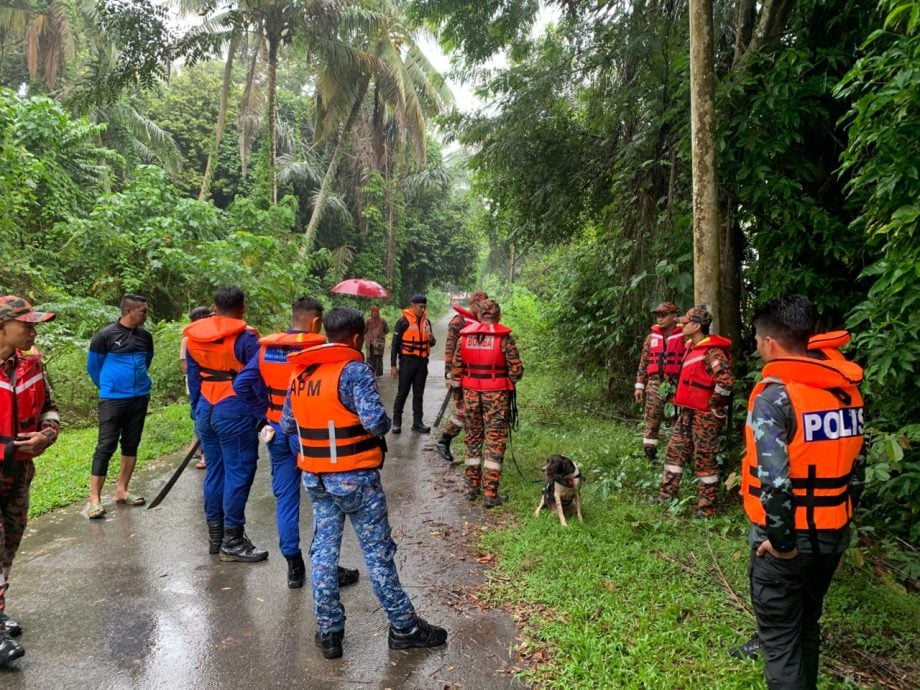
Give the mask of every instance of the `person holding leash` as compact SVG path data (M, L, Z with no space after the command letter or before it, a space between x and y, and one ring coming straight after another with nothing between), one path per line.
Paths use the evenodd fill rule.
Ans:
M485 508L492 508L507 502L507 497L498 494L505 450L509 435L515 385L523 377L524 369L510 329L500 324L501 309L497 302L487 299L479 303L480 322L461 330L459 343L453 358L452 381L463 389L466 424L466 499L474 501L482 491Z
M436 449L443 459L449 462L453 462L454 458L450 448L452 440L461 433L465 425L464 419L463 392L462 387L452 385L451 376L454 355L460 336L460 331L464 328L475 324L479 322L478 310L480 302L488 298L485 292L475 292L469 299L469 310L455 305L453 308L457 313L448 323L444 357L446 384L454 403L454 412L445 423L441 437L435 445Z

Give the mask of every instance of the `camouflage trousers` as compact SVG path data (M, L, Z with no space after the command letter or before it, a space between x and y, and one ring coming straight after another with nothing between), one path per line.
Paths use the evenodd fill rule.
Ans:
M673 384L673 380L667 377L663 379L658 376L649 376L645 390L645 401L643 445L647 447L657 447L660 427L664 417L664 409L668 398L660 396L659 391L662 381L666 381Z
M373 591L394 627L405 629L414 626L417 618L413 605L401 585L394 560L397 547L391 536L385 495L378 470L361 470L320 475L303 472L303 483L313 507L313 541L310 549L312 585L315 617L320 633L343 630L346 617L339 596L338 567L345 516L349 517L364 557Z
M451 394L453 401L453 412L444 424L443 429L443 434L451 438L458 436L463 430L465 426L464 397L463 389L459 386L451 389Z
M510 405L510 395L508 391L478 391L463 388L466 429L465 441L466 447L466 481L468 491L482 491L486 497L497 497L502 471L503 458L508 438L508 428Z
M719 446L718 434L725 420L717 417L708 411L699 411L681 407L664 459L664 471L663 482L659 490L659 498L663 500L679 496L681 478L685 467L692 459L698 483L698 495L697 510L705 515L714 515L717 509L718 495L719 467L716 457Z
M23 461L14 461L10 475L0 474L0 614L5 610L5 593L9 585L8 579L13 560L20 545L27 524L31 481L34 477L35 469L33 459Z

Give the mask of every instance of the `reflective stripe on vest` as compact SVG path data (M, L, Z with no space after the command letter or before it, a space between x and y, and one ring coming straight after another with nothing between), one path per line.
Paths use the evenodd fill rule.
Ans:
M864 431L862 399L857 386L853 384L827 390L793 380L802 367L808 367L811 372L819 371L815 367L828 367L828 373L835 371L834 362L790 358L785 361L774 361L768 365L771 375L755 386L748 403L748 422L745 429L746 451L742 464L742 496L746 513L754 523L765 526L766 516L760 497L762 490L757 468L756 442L750 421L756 397L771 383L782 383L789 396L795 420L795 434L787 446L789 461L789 476L795 501L795 530L801 532L809 532L815 540L817 531L841 529L847 525L852 515L852 505L849 488L853 465L863 447Z
M511 331L505 327L488 324L476 324L463 329L460 338L460 356L463 366L463 372L460 383L463 388L480 391L513 390L515 386L509 377L507 361L502 348L503 338ZM490 326L495 329L502 329L495 332L484 332ZM470 332L480 328L482 332Z
M679 373L679 379L673 402L679 406L700 411L705 411L709 409L709 403L715 387L714 377L706 371L705 362L706 355L709 349L716 348L727 350L731 343L727 339L716 336L709 336L687 351L685 358Z
M407 328L402 335L400 354L404 356L416 356L424 358L428 358L430 353L430 346L429 337L431 334L431 328L430 323L426 317L421 317L421 326L418 318L414 313L409 310L404 310L403 313L409 324Z
M319 334L298 332L296 333L275 333L260 339L259 364L260 374L269 394L269 405L266 411L266 419L279 424L294 365L287 360L289 354L325 343L325 337Z
M361 469L375 469L381 466L384 456L382 438L373 436L364 429L357 414L344 406L339 398L338 388L342 371L349 362L362 360L361 353L346 346L331 344L303 350L292 357L297 366L290 387L290 401L292 413L297 423L300 449L297 466L302 470L314 473L342 472ZM314 363L309 361L314 353L321 361ZM330 357L340 358L330 362Z
M11 372L4 366L0 372L0 447L11 444L17 434L39 431L43 417L52 417L41 413L46 401L46 390L39 352L34 348L26 353L17 351L14 366ZM26 460L35 456L15 450L12 458L16 460ZM3 461L3 452L0 448L0 461Z
M680 328L676 328L670 335L664 336L659 326L652 326L652 332L649 351L649 360L646 371L647 375L668 376L674 376L679 372L685 351L684 337Z

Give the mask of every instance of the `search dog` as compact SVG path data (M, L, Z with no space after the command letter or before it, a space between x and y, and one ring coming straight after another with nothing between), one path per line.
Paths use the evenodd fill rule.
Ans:
M539 517L541 509L555 510L560 522L563 527L567 527L566 514L570 515L574 512L577 516L579 522L583 522L580 493L581 474L577 464L569 458L558 454L548 456L546 463L542 469L545 479L545 483L540 502L535 511L534 516Z

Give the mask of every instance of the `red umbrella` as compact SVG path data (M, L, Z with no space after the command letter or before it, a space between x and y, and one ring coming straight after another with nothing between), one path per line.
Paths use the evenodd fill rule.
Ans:
M372 280L367 279L353 278L341 282L329 290L333 293L352 295L364 297L381 298L385 298L389 296L388 291L378 283Z

